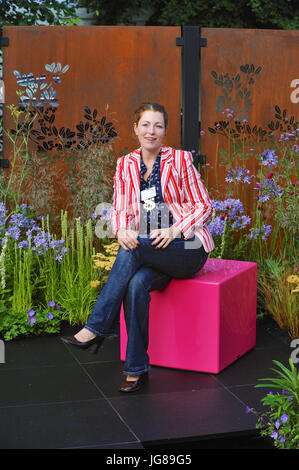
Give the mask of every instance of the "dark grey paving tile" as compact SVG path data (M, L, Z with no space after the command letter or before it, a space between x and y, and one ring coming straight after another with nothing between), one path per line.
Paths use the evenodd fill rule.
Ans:
M74 448L89 446L109 445L132 442L136 444L136 437L114 411L105 399L81 401L58 404L51 404L32 406L0 408L0 449L41 449Z
M274 320L270 317L263 318L265 319L257 321L257 337L256 348L273 348L278 347L282 349L288 349L290 346L291 338L287 330L282 330Z
M198 390L204 388L216 388L222 386L214 377L208 374L172 369L153 366L150 370L149 375L149 379L145 387L138 391L138 394L167 393L171 393L179 391L185 391ZM119 388L123 377L122 373L123 365L119 360L119 362L87 364L83 364L86 370L106 397L120 396Z
M108 450L112 451L116 449L119 450L125 450L136 449L143 450L145 449L141 442L137 441L133 442L127 442L113 443L94 446L87 446L83 448L86 449L100 449L110 451ZM107 458L110 457L114 458L112 452L111 454L107 452Z
M85 363L96 362L116 361L120 360L120 346L119 329L119 325L117 325L116 330L117 337L111 338L106 338L104 342L101 346L96 354L91 353L88 349L86 350L81 350L73 346L63 343L64 346L69 353L79 362L83 364ZM68 324L63 324L59 338L59 340L61 336L70 336L75 334L82 328L79 326L72 326Z
M47 366L59 364L74 364L77 362L74 358L64 346L60 339L57 335L43 335L17 339L6 342L4 342L5 350L5 363L0 365L0 372L9 368L14 369L41 366Z
M90 376L97 386L101 391L105 397L116 396L120 395L119 388L122 380L123 374L122 376L123 365L121 361L116 362L107 362L97 363L83 364L82 368L83 367Z
M254 429L256 421L255 416L244 413L244 405L225 389L215 389L211 388L190 392L180 392L160 394L144 394L126 397L112 398L108 399L144 444L148 441L159 441L167 439L178 439L222 434Z
M0 390L0 406L10 406L41 403L69 401L85 399L102 398L101 394L97 388L92 382L79 365L72 365L64 366L27 368L14 370L9 368L0 372L1 387Z
M255 388L252 384L247 386L242 386L230 387L228 390L237 397L244 403L244 410L246 413L246 406L252 409L258 413L268 411L268 407L264 407L260 400L272 389L264 388ZM273 391L276 393L277 389Z
M215 376L220 383L227 387L231 386L251 384L258 384L258 378L273 377L274 373L270 370L274 365L272 361L277 360L287 366L290 353L287 349L281 348L267 348L265 349L255 349L250 351L242 357Z
M84 350L80 350L79 348L63 343L68 351L79 363L84 364L99 362L116 361L120 361L120 348L119 337L114 338L107 338L100 347L96 354L89 351L89 349Z

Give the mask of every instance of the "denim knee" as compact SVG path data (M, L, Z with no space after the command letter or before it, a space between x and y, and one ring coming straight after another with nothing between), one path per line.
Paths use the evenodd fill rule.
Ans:
M149 286L146 285L143 277L141 272L137 271L134 276L133 276L129 282L127 290L127 295L137 295L139 296L143 294L150 298L149 291Z

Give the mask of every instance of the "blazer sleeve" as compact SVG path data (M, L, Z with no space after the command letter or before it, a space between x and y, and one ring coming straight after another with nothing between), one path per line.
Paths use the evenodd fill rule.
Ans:
M117 161L116 169L114 177L113 209L110 216L112 229L115 236L120 228L124 228L126 229L130 228L130 222L132 217L129 210L128 191L127 185L124 173L124 157L120 157Z
M182 168L182 173L183 187L185 199L181 207L181 219L174 224L183 234L188 239L196 229L203 227L213 213L213 208L207 190L201 180L201 177L193 164L192 156L190 152L183 151Z

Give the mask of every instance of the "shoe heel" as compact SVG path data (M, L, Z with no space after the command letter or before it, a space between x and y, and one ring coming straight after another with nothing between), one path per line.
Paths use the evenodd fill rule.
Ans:
M99 341L96 342L90 346L90 351L92 354L96 354L98 351L100 347L104 340L104 338L100 338Z

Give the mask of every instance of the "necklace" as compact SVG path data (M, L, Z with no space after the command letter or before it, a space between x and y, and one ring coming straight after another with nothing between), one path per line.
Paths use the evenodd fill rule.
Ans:
M150 188L152 177L153 171L152 169L150 176L149 176L147 181L149 181L148 187L146 191L145 189L144 200L144 207L146 211L150 211L154 209L156 205L154 200L156 193L155 187L151 189Z
M147 186L147 189L144 189L141 193L141 199L144 203L143 205L144 209L148 212L152 211L156 206L155 200L156 192L156 187L155 185L151 187L151 185L153 174L153 170L154 170L157 159L156 157L156 159L152 166L150 176L149 174L148 178L146 182ZM160 151L158 155L157 157L161 156L160 155Z

